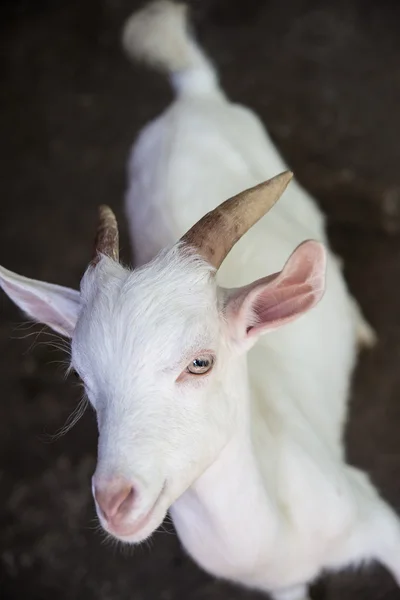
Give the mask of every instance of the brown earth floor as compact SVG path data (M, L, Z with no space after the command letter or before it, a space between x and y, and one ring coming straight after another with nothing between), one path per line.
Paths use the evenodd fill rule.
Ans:
M399 167L400 109L400 6L386 1L331 0L321 3L309 0L197 0L192 2L199 36L220 68L223 85L233 99L251 105L261 116L299 179L319 200L329 216L333 246L345 257L347 280L381 339L376 349L362 356L354 383L347 439L349 460L367 469L391 505L400 509L400 241L400 180ZM125 161L130 144L141 126L167 104L171 92L160 77L133 69L119 50L119 30L124 17L137 5L133 0L9 0L0 6L1 41L0 138L0 263L26 275L77 287L91 251L97 204L112 203L121 219ZM0 599L4 600L92 600L255 599L259 596L209 579L184 556L173 533L158 533L149 546L124 553L104 543L96 527L90 492L90 477L95 463L96 429L93 414L89 411L69 434L54 442L48 437L60 428L80 397L74 381L64 382L61 351L42 344L47 338L16 327L23 319L3 294L0 300ZM400 593L387 573L377 567L371 570L328 577L317 586L314 597L332 600L400 599ZM128 260L129 245L123 230L123 255Z

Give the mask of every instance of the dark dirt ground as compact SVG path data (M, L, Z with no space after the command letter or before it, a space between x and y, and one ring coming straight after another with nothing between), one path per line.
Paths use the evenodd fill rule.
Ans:
M385 497L400 510L400 180L399 168L400 107L400 5L390 1L232 0L196 0L191 3L200 38L220 68L223 85L235 100L248 104L260 114L300 181L317 197L329 216L332 242L345 259L347 280L380 337L378 348L362 356L354 384L347 439L349 460L367 469ZM140 127L166 105L171 93L162 78L133 68L122 55L119 43L120 24L137 3L124 0L10 0L0 5L1 42L0 137L1 177L0 263L25 275L77 287L91 252L97 205L107 201L117 210L123 231L123 256L128 260L129 247L121 211L128 149ZM0 301L0 591L1 600L92 600L255 599L260 596L211 580L184 556L174 534L156 533L150 546L123 552L105 543L96 529L90 491L90 477L95 464L96 430L93 414L89 411L69 434L52 443L47 436L56 432L76 405L81 392L72 380L64 381L61 351L45 346L46 335L24 337L30 332L16 326L23 319L3 295ZM331 576L318 583L314 597L327 600L400 600L400 593L387 573L379 567L367 571Z

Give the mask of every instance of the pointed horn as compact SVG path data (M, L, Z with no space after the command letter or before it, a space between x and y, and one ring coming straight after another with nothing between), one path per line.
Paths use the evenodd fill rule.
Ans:
M106 255L118 262L119 260L119 237L117 221L112 209L106 205L101 205L99 208L99 222L96 237L94 255L91 263L94 267L99 261L101 254Z
M201 219L181 238L181 242L194 247L199 254L214 267L218 269L229 252L238 240L271 209L283 193L293 176L292 172L286 171L267 181L245 191L229 199L207 214Z

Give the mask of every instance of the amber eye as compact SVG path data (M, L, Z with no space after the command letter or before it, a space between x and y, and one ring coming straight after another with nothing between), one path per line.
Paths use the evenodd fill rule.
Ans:
M187 370L190 373L196 375L202 375L208 372L212 367L214 363L214 357L211 355L205 355L199 357L195 359L188 365Z

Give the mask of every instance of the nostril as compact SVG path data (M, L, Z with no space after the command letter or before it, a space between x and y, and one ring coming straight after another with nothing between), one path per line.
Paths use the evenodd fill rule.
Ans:
M123 513L127 511L125 510L130 510L132 506L134 498L134 490L132 486L117 510L119 513Z
M111 486L104 489L94 488L94 493L95 499L104 517L109 521L119 517L123 517L132 507L134 500L135 494L133 486L129 485L125 485L116 489Z

